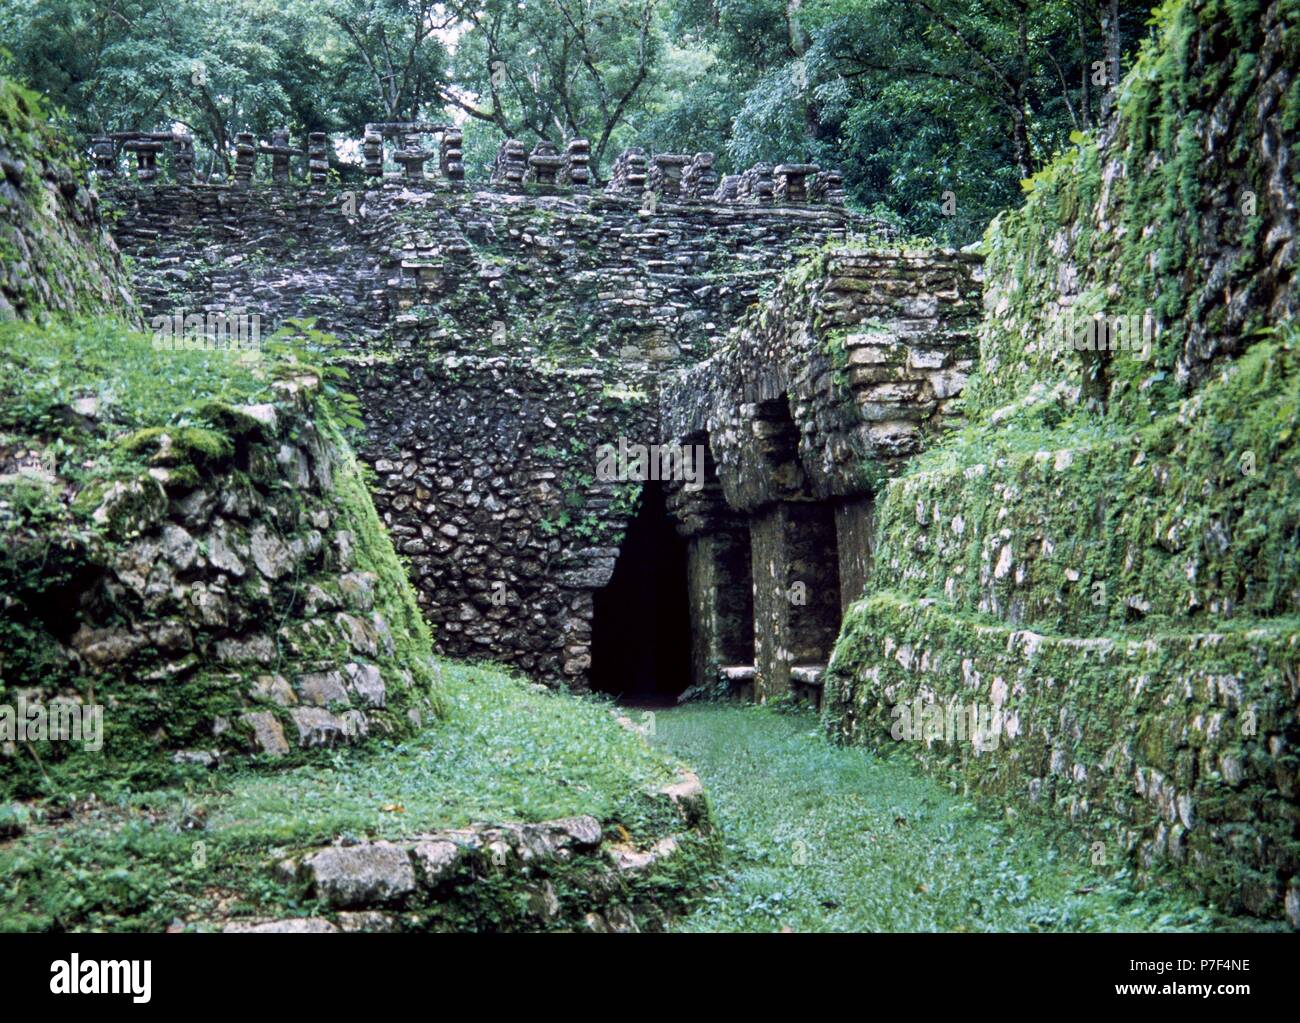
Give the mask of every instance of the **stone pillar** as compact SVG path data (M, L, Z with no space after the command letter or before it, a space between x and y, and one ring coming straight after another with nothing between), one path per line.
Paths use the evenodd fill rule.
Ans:
M759 163L745 171L738 182L737 199L748 203L771 204L773 197L773 168L771 164Z
M712 198L714 202L729 203L735 203L738 199L743 176L733 174L724 176L713 193Z
M367 126L363 139L363 153L364 173L368 176L382 178L383 170L383 135Z
M526 180L540 184L555 184L558 173L564 161L554 144L544 140L538 142L528 159L529 168Z
M834 510L835 526L838 555L838 570L841 595L841 616L846 613L850 605L863 595L872 562L874 538L874 498L863 497L836 503Z
M424 181L424 164L433 155L420 147L418 135L414 134L403 135L403 147L394 152L393 160L403 167L405 179L410 182L419 183Z
M567 144L558 180L560 184L567 185L576 188L586 188L590 182L590 172L589 168L590 150L589 140L584 139L572 139Z
M313 187L322 187L326 184L329 166L328 160L327 135L323 132L311 132L308 137L307 157L310 181Z
M162 150L162 143L153 139L143 138L137 138L126 143L123 148L128 151L134 152L137 160L136 177L142 182L151 182L157 177L157 169L156 160L158 152Z
M804 203L808 201L808 179L818 173L818 167L810 164L783 164L777 166L773 172L774 177L773 198L776 203Z
M103 178L111 178L116 176L116 151L112 137L100 136L91 139L91 157L96 175Z
M492 175L492 181L497 184L520 185L523 181L527 168L525 149L522 142L511 138L502 142L499 148Z
M644 151L639 148L632 148L621 153L612 167L610 179L605 190L612 193L632 194L639 197L646 188L646 157Z
M831 205L844 206L846 199L846 195L842 175L835 169L820 172L814 176L809 194L813 201L821 202Z
M750 529L754 586L754 639L757 699L777 698L791 689L791 667L827 664L840 624L840 594L833 507L823 502L781 502L762 509L751 521Z
M464 177L463 152L463 134L461 130L456 128L448 128L442 135L440 142L440 169L443 176L450 181L463 181Z
M680 154L657 154L650 163L646 188L666 199L675 200L681 198L683 170L691 158Z
M193 181L194 165L195 157L192 137L188 135L175 135L172 141L172 161L173 175L177 183L183 185L190 185Z
M272 181L277 184L288 184L290 169L290 156L292 151L290 147L290 135L287 128L278 128L271 131L271 145L268 149L272 157Z
M705 200L711 198L718 185L718 177L714 169L715 155L710 152L695 153L690 163L683 169L681 183L681 194L683 199Z
M691 628L691 685L696 686L713 683L718 668L754 664L753 590L749 531L743 527L692 536L688 543L688 593Z
M564 656L562 669L565 680L577 691L585 691L590 688L592 625L594 614L594 593L590 590L574 592L568 606L567 616L564 625Z
M253 132L241 132L236 135L236 158L234 174L236 188L246 188L250 186L255 169L256 155Z

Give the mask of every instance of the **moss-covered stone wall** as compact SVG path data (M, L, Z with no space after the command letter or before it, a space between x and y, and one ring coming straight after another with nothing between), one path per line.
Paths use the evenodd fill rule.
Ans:
M835 735L914 758L922 767L1018 812L1055 816L1088 834L1099 863L1188 881L1225 909L1300 920L1300 770L1298 564L1300 373L1293 314L1297 4L1188 0L1160 8L1156 33L1121 86L1118 120L1031 180L1024 208L1001 215L986 235L985 300L978 369L965 394L966 426L887 483L877 500L874 560L863 599L846 616L826 684L825 724ZM1137 347L1075 348L1072 337L1094 315L1136 318ZM981 735L954 734L954 725L974 711L986 714Z
M10 708L63 706L102 716L102 731L88 743L43 730L5 734L0 757L5 783L26 791L58 769L98 775L166 771L167 758L214 760L234 751L279 757L297 750L409 733L438 710L437 679L427 627L329 404L319 371L291 361L242 366L213 353L156 351L148 339L109 321L48 330L13 325L0 340L22 377L0 386L6 402L0 432L0 512L6 535L0 554L1 703ZM209 383L211 396L184 406L180 397Z
M205 350L136 332L137 307L77 155L46 122L34 96L0 79L0 241L4 255L0 311L0 395L0 794L26 795L110 776L156 781L184 762L213 763L228 753L245 752L276 758L300 749L408 734L440 709L429 627L372 503L343 429L354 419L338 370L314 364L325 353L302 336L244 350Z
M38 96L6 79L0 79L0 319L65 317L74 314L116 310L134 316L134 298L126 282L117 248L101 224L97 197L87 184L84 163L66 141L48 125Z

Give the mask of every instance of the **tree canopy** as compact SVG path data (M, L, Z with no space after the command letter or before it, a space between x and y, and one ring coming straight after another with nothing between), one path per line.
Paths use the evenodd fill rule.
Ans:
M185 126L199 142L201 172L228 172L235 132L279 127L356 137L366 120L455 120L465 127L467 161L479 174L504 137L555 142L586 136L598 175L630 144L658 151L715 151L722 172L741 170L757 161L806 160L843 171L851 203L895 218L905 231L963 243L977 236L993 213L1017 201L1019 185L1077 133L1104 127L1122 61L1147 31L1147 6L1116 0L341 0L10 0L0 12L0 69L47 95L76 134Z

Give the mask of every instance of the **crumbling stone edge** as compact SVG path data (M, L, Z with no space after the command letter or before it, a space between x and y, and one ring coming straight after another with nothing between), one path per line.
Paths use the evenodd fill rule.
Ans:
M717 853L717 842L704 789L698 777L682 768L673 783L644 793L646 833L634 837L622 823L581 815L536 823L475 824L462 828L437 830L397 841L340 839L333 844L300 852L274 863L272 874L281 885L300 891L305 905L318 907L310 915L278 918L261 917L214 921L201 929L237 933L314 933L487 930L494 931L552 930L615 933L663 930L701 886Z

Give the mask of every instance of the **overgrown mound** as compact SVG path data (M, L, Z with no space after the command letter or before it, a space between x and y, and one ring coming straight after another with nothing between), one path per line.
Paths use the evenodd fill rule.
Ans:
M979 381L966 395L970 409L983 415L1023 397L1030 385L1043 383L1058 404L1105 404L1123 421L1142 426L1207 379L1223 361L1243 352L1272 326L1295 315L1300 298L1294 286L1298 244L1296 128L1300 120L1300 5L1294 0L1175 0L1158 9L1156 35L1145 44L1119 89L1118 117L1100 137L1075 136L1079 144L1024 184L1030 195L1023 208L1002 214L986 237L986 313ZM1094 314L1116 329L1097 348L1081 329Z
M1296 3L1195 1L1164 5L1157 31L1122 84L1119 121L1100 139L1088 139L1031 182L1026 206L999 218L986 236L986 305L978 375L965 394L971 425L920 459L880 495L873 581L841 630L827 691L828 725L841 736L883 747L902 733L922 764L1021 810L1063 816L1094 840L1093 857L1152 876L1160 867L1181 874L1227 909L1300 920L1300 842L1296 833L1300 675L1300 357L1293 320L1297 165L1291 144L1299 107Z
M258 359L222 351L168 350L110 320L47 328L10 323L0 335L7 371L0 385L0 482L3 699L32 724L3 735L6 784L34 792L45 774L64 765L92 776L155 774L161 753L204 759L242 750L269 755L412 731L436 708L436 678L428 630L340 431L330 379L275 343ZM102 715L102 733L69 742L59 721L93 733Z
M331 371L307 365L323 353L320 334L230 342L187 320L180 335L146 337L131 330L136 308L76 151L46 121L37 96L0 79L0 245L5 259L0 304L0 385L0 796L74 791L97 782L159 780L185 761L211 763L236 750L280 758L291 751L414 732L439 707L431 638L340 428L353 414Z

